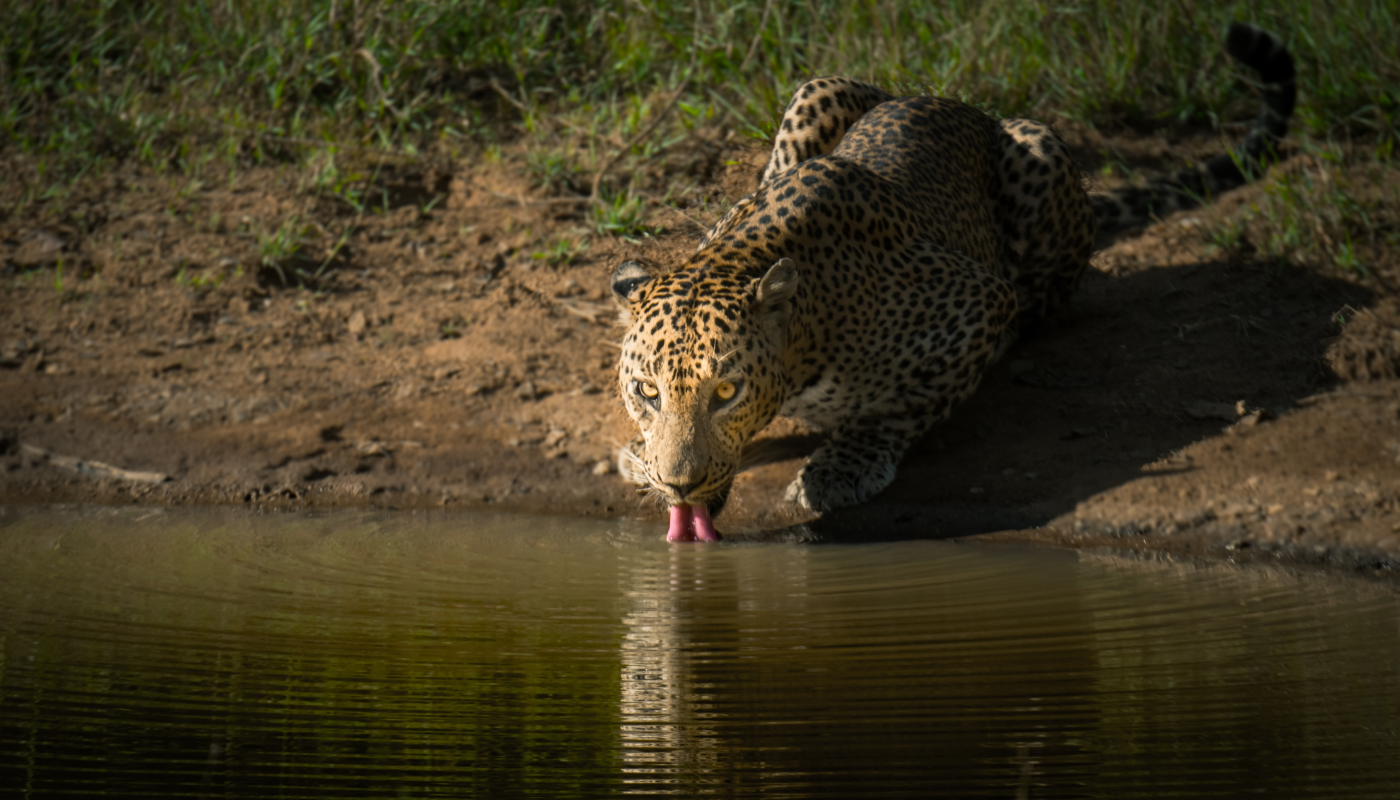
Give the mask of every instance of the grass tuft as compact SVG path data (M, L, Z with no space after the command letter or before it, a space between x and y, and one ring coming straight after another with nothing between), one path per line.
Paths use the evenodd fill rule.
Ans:
M322 230L313 222L307 222L297 215L292 215L281 222L275 230L261 228L256 232L257 248L261 266L276 277L283 287L302 285L319 277L319 270L311 270L314 260L309 253L308 245L320 236Z
M580 255L588 249L588 240L562 236L557 237L541 251L537 251L532 254L533 259L542 261L551 266L558 266L569 265Z
M655 235L661 232L663 228L644 225L646 214L646 204L642 197L623 192L609 197L604 195L597 204L590 208L590 214L593 226L600 234L617 236L629 240L642 236Z
M1305 153L1275 168L1260 186L1257 199L1207 230L1207 239L1213 246L1227 251L1255 253L1276 264L1331 268L1364 276L1369 273L1369 265L1380 258L1383 251L1400 249L1400 188L1393 183L1394 172L1372 157L1356 158L1337 146L1309 146Z

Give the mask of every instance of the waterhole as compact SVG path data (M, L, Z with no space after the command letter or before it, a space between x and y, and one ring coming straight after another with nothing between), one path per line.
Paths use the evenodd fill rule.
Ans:
M1250 567L1133 561L1069 551L927 541L853 545L738 544L666 545L659 524L440 513L253 514L237 510L78 509L0 510L0 796L249 797L899 797L1391 797L1400 785L1400 607L1394 586Z

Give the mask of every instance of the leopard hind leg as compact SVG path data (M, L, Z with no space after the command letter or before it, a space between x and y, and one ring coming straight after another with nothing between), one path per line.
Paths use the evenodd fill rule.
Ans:
M870 84L841 77L824 77L809 81L797 89L787 106L775 137L773 150L760 180L764 185L784 171L812 157L829 153L839 144L846 131L870 109L893 98L890 94Z
M1094 247L1096 223L1079 168L1062 139L1046 124L1024 119L999 120L993 148L996 180L994 207L1002 238L1001 259L1005 277L1015 285L1018 298L1018 328L1054 315L1068 302L1089 262Z

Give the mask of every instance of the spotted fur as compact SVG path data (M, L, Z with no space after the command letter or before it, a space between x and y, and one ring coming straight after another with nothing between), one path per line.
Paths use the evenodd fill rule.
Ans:
M833 76L799 87L784 114L761 185L718 220L683 267L656 278L634 261L619 265L612 280L626 330L619 366L620 392L642 435L620 452L622 475L675 505L704 504L717 513L728 495L744 445L777 414L804 420L830 433L788 489L788 499L817 511L860 503L888 486L907 447L975 390L987 366L1010 344L1022 322L1053 314L1066 304L1089 261L1098 224L1126 219L1134 204L1152 211L1169 190L1159 186L1151 201L1123 202L1129 211L1086 195L1076 162L1051 128L1029 120L998 120L953 99L925 97L896 98L871 85ZM1230 29L1231 53L1265 53L1276 38L1246 25ZM1283 129L1261 124L1243 149L1262 160ZM1290 103L1265 100L1272 114Z

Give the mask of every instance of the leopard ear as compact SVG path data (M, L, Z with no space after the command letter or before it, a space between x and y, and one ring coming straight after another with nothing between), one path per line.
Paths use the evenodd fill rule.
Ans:
M627 261L618 265L613 274L611 282L612 291L617 302L624 306L637 301L644 285L653 278L638 261Z
M781 258L768 271L758 284L757 299L760 312L765 319L781 325L786 322L791 309L791 301L797 290L799 283L799 271L795 262L788 258Z
M613 274L611 282L612 291L619 308L619 324L625 327L630 325L631 317L630 307L640 298L643 288L653 278L638 261L627 261L618 265Z

